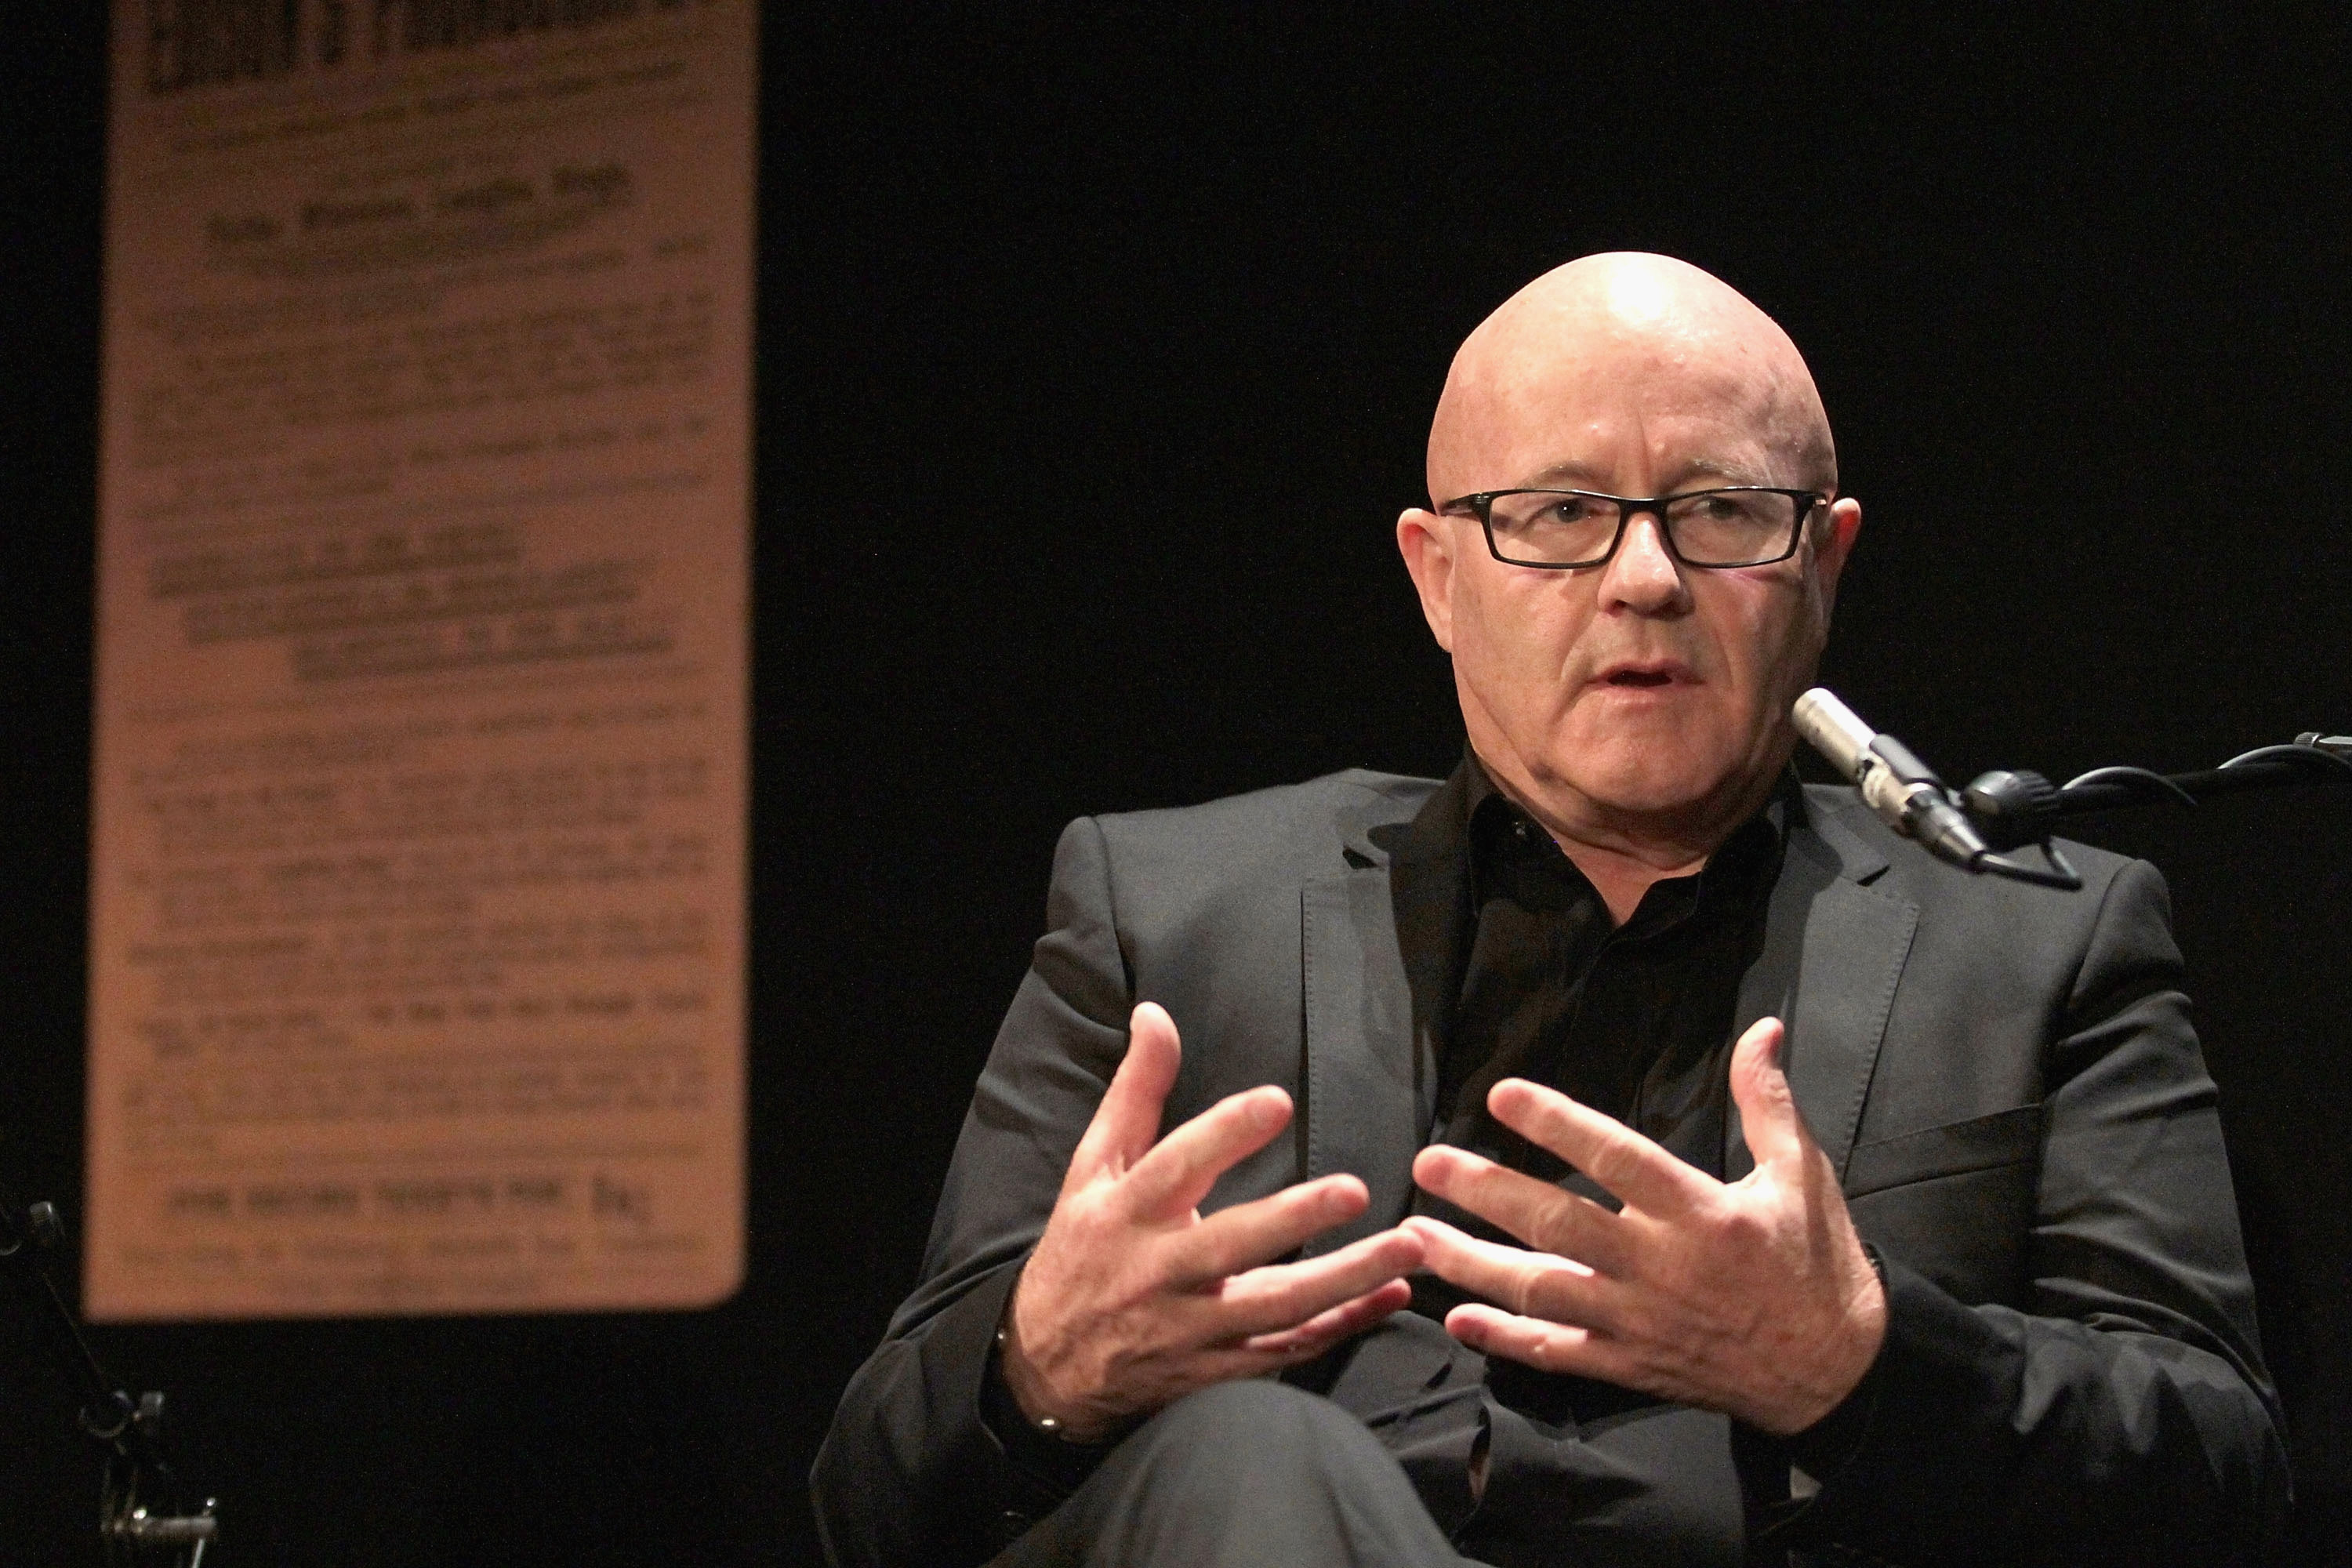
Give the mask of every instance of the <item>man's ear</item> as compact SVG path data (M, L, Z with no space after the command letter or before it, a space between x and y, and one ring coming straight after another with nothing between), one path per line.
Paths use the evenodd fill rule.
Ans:
M1853 497L1841 497L1830 506L1826 526L1817 539L1814 550L1814 569L1818 575L1824 616L1832 608L1840 577L1862 525L1862 504Z
M1452 601L1454 538L1451 521L1423 509L1411 508L1401 513L1396 529L1397 543L1419 595L1426 620L1439 646L1449 653L1453 651Z

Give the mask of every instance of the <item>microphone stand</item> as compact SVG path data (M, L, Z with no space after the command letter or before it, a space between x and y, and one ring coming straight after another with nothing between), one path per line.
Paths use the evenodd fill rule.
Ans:
M2057 786L2037 772L1999 769L1981 774L1959 792L1956 802L1990 844L2005 849L2038 841L2055 865L2065 866L2047 841L2053 824L2062 818L2152 805L2175 805L2193 808L2204 801L2273 788L2352 784L2352 737L2309 731L2290 743L2263 746L2240 754L2214 768L2168 774L2129 765L2100 766Z
M150 1391L134 1399L106 1374L38 1255L61 1247L65 1229L54 1204L40 1201L20 1209L10 1193L0 1187L0 1277L13 1277L31 1296L69 1382L79 1386L84 1400L79 1417L81 1429L108 1453L101 1489L100 1529L106 1562L113 1568L201 1568L207 1548L218 1538L215 1501L208 1497L194 1513L185 1510L180 1484L160 1442L164 1396Z

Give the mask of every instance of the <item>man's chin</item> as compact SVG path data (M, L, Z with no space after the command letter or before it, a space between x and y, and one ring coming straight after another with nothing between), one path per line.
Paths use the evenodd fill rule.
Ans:
M1619 759L1582 757L1557 775L1572 794L1581 797L1596 814L1608 817L1675 822L1707 814L1736 785L1730 772L1717 761L1661 756L1648 751Z

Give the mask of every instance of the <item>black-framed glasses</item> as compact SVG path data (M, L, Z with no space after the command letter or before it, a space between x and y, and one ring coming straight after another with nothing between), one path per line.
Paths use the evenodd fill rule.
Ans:
M1506 489L1465 495L1444 505L1442 513L1459 515L1466 508L1480 521L1493 555L1507 564L1559 570L1601 566L1615 554L1633 516L1644 511L1659 519L1666 549L1676 561L1688 566L1726 568L1772 563L1794 554L1805 519L1829 498L1820 491L1755 487L1729 487L1645 499L1562 489Z

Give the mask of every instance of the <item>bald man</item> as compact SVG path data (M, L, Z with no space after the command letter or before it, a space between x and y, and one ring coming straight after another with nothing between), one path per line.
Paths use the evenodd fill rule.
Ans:
M1431 507L1403 512L1396 538L1433 633L1452 658L1468 744L1445 782L1353 772L1187 810L1081 819L1063 835L1044 937L977 1088L917 1289L845 1394L814 1476L827 1548L840 1563L1523 1564L2253 1561L2278 1523L2287 1484L2208 1074L2186 1020L2160 879L2147 866L2078 847L2079 892L1969 878L1921 858L1843 792L1796 784L1790 706L1811 679L1859 523L1810 374L1784 332L1719 279L1664 257L1589 257L1537 279L1472 333L1448 375L1428 449Z

